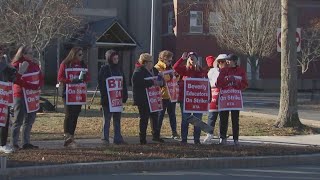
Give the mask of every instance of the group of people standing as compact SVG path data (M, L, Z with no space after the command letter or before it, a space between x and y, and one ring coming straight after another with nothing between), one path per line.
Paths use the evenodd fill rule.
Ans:
M244 90L248 85L245 71L237 65L238 57L234 55L220 54L216 59L212 56L208 56L206 60L208 67L201 67L198 59L198 55L194 52L185 53L173 64L173 53L167 50L159 52L158 61L154 66L153 57L147 53L141 54L137 62L132 78L133 97L134 105L138 107L140 117L139 126L139 130L140 144L146 144L147 129L149 118L151 123L152 135L152 140L158 142L164 142L160 134L165 113L168 112L173 139L179 139L181 136L181 143L187 143L189 124L188 119L191 115L201 120L204 113L192 113L184 112L184 80L187 78L195 78L208 79L212 92L229 87L239 90ZM30 135L31 129L36 117L36 111L31 111L28 105L29 100L25 94L28 90L38 93L36 96L40 96L40 89L43 84L43 77L37 61L33 59L33 52L31 48L27 47L20 47L17 52L11 63L3 57L4 50L0 47L0 81L13 83L13 92L14 100L12 104L12 108L8 107L7 120L5 125L0 127L1 143L0 152L10 153L18 149L34 149L39 147L30 143ZM108 50L105 54L107 63L99 69L98 81L101 97L101 103L103 114L102 140L105 144L109 144L109 134L111 118L113 118L114 133L113 144L126 144L121 134L121 125L122 105L128 100L128 92L125 80L124 74L119 64L119 55L117 51L113 50ZM74 137L78 119L81 109L81 103L72 103L73 88L81 93L83 87L86 94L86 84L90 79L87 67L83 61L83 50L79 47L73 47L60 65L58 76L58 81L62 90L61 95L63 99L65 112L64 125L64 147L76 147L75 139ZM228 125L229 111L209 111L208 124L213 127L202 143L209 143L213 137L213 130L218 116L220 116L220 143L225 145ZM154 86L159 87L161 92L161 100L162 111L152 111L148 105L148 98L146 89ZM239 128L239 110L231 110L234 143L238 146ZM178 83L178 96L177 101L172 101L170 98L167 82L174 78L176 78ZM177 131L176 110L176 102L180 104L182 117L181 126L181 134L179 135ZM194 126L194 144L201 144L200 139L201 130L200 127ZM7 141L9 125L9 118L12 119L10 147L7 145ZM18 143L21 126L22 126L22 148ZM218 99L211 98L209 103L217 105ZM85 102L87 100L75 95L76 100ZM111 88L115 89L111 98ZM10 73L6 73L7 69L11 69Z
M219 55L216 59L211 55L206 58L208 68L201 67L196 52L184 53L174 65L172 60L173 56L172 52L166 50L159 53L158 63L154 66L151 55L146 53L141 54L132 77L133 95L134 104L138 106L140 117L140 144L146 144L146 131L149 117L151 122L153 141L164 142L160 137L160 133L164 115L167 110L172 131L172 138L179 138L176 127L176 113L175 111L176 103L170 101L168 94L168 89L165 82L171 80L175 75L179 80L179 89L178 102L180 105L182 115L181 128L181 143L187 143L189 124L188 119L191 115L201 120L204 113L194 113L184 112L184 83L186 78L208 78L212 92L219 92L220 89L233 88L241 91L247 88L248 84L245 71L237 65L238 57L232 54L223 54ZM204 143L210 143L213 137L213 131L218 115L220 116L220 144L226 144L228 123L229 115L229 111L219 111L218 109L212 112L209 112L208 123L212 127L212 131L208 133L206 138L204 139ZM152 112L148 104L147 94L145 89L153 86L160 86L162 97L162 110L159 112ZM234 144L239 145L239 110L231 110L231 114ZM194 144L201 144L200 140L201 128L194 125ZM210 103L217 105L219 96L215 96L216 99L212 98ZM162 75L162 71L173 70L171 75ZM152 80L147 78L157 76L158 78Z

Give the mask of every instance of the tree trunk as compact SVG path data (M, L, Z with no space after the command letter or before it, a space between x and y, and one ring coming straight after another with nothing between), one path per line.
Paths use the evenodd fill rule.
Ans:
M295 6L293 0L281 0L281 85L280 106L279 111L278 118L275 124L276 127L301 127L302 125L299 119L297 103L297 66L296 39L296 35L297 19L295 11Z
M253 88L257 88L257 69L256 58L254 57L249 57L251 70L251 76L250 87Z

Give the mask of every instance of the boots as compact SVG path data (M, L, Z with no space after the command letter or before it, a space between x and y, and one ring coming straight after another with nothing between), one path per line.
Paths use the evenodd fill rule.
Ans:
M64 146L66 147L70 145L73 141L73 137L68 133L65 133L64 136Z
M164 143L165 141L161 138L160 137L160 131L155 132L153 133L153 137L152 140L157 142Z

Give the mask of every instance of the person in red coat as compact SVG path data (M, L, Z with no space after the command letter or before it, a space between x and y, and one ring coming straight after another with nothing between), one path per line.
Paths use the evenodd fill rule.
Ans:
M221 69L221 70L217 80L217 87L222 89L231 88L238 90L243 90L247 88L248 87L248 83L245 70L237 65L238 57L235 55L231 54L226 58L227 66L228 67ZM226 144L226 137L228 126L229 111L220 111L220 144ZM233 136L234 144L239 146L239 110L231 110L231 116L232 124Z
M82 59L83 59L83 51L81 47L73 47L70 51L68 55L62 62L59 69L58 76L58 81L61 86L62 84L63 90L62 96L64 103L65 108L64 129L64 146L67 147L76 147L76 144L74 140L74 136L77 124L77 122L79 115L81 111L81 105L67 105L66 102L66 85L69 84L74 84L87 83L89 79L89 73L86 73L86 75L83 79L76 77L77 78L67 77L66 73L66 69L75 69L79 68L86 69L87 67Z
M21 46L18 50L12 62L13 67L17 69L18 71L17 75L16 80L13 87L14 101L14 116L12 121L11 134L11 146L16 150L20 149L18 144L21 125L22 127L22 149L37 149L38 147L30 143L30 135L33 123L35 122L36 116L36 112L27 112L27 105L26 100L24 96L23 89L28 90L39 90L43 84L43 77L39 66L37 61L33 57L33 52L32 48ZM38 82L34 82L32 83L28 81L24 80L23 75L29 74L33 74L37 73L34 78L38 78Z
M191 114L192 113L185 113L183 112L184 106L183 108L184 96L184 81L182 81L186 78L206 78L207 76L207 70L206 70L199 66L197 54L195 52L191 52L187 53L185 52L179 60L174 64L173 68L181 77L181 81L179 81L179 96L178 101L180 104L181 111L182 115L181 128L181 143L187 143L188 130L189 126L187 119ZM194 126L194 143L196 144L200 144L200 139L201 129L198 127ZM202 113L193 113L194 116L201 120L202 118Z

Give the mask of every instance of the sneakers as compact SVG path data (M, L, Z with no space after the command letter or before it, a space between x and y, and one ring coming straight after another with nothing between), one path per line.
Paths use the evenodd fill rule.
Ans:
M25 150L30 149L39 149L39 147L28 143L26 144L24 144L22 148L23 149Z
M180 136L176 133L178 132L173 132L172 136L170 137L173 139L180 139Z
M213 134L207 134L207 135L204 140L203 143L205 144L209 144L213 142L211 141L213 138Z
M67 133L68 134L63 135L65 136L65 140L64 145L65 147L69 146L72 142L73 140L73 136L71 136L71 135Z
M224 139L220 138L220 140L219 144L222 145L226 145L227 143L227 139Z
M3 146L0 146L0 152L2 152L8 154L15 152L14 151L14 150L11 146L7 145Z

